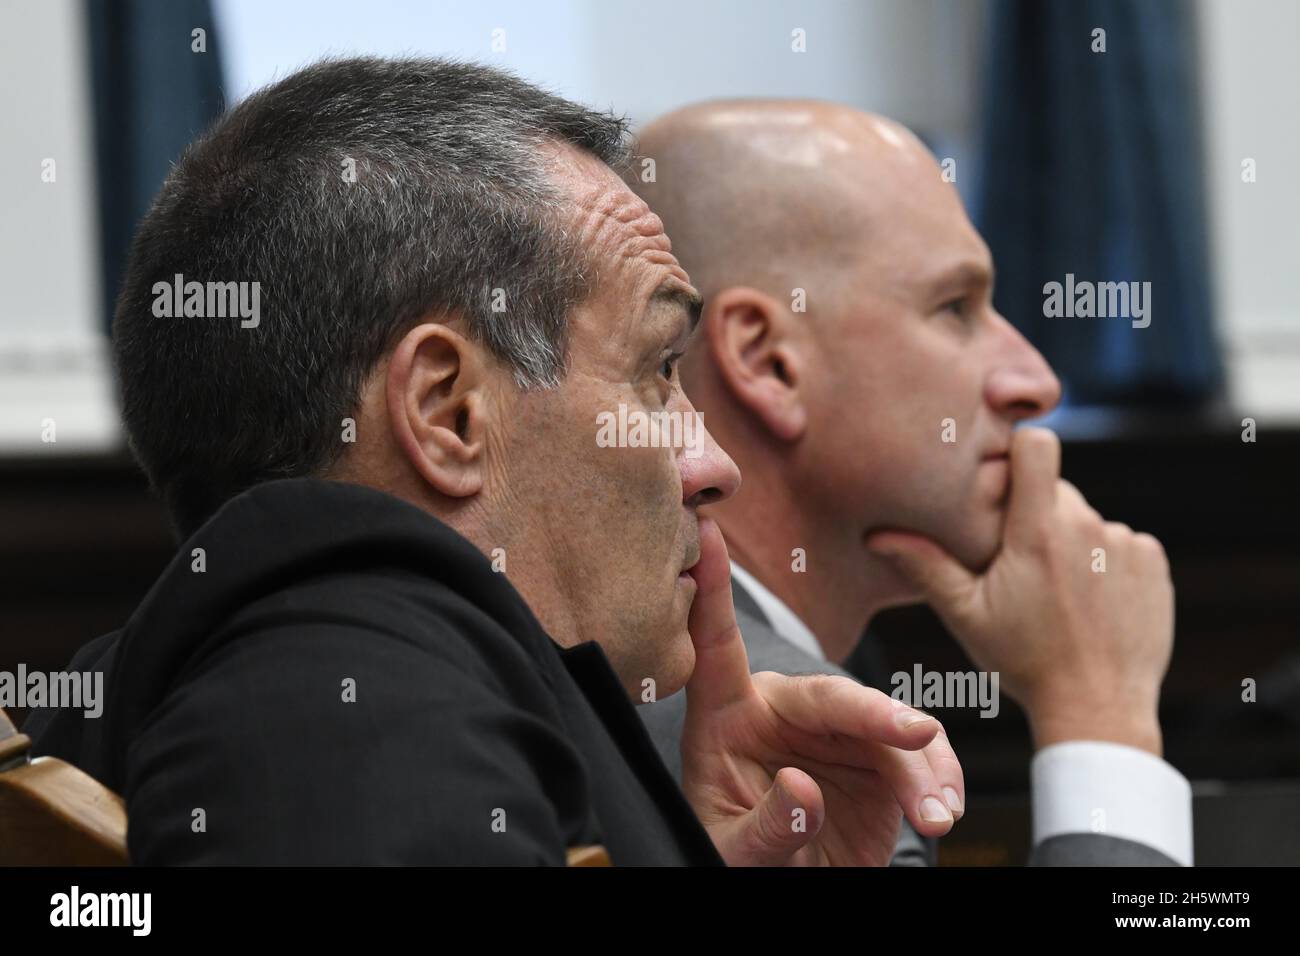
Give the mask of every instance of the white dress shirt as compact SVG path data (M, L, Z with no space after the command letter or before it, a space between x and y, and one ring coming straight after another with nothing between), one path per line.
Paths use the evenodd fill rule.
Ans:
M1033 840L1035 845L1060 834L1097 833L1127 839L1153 848L1182 865L1192 866L1191 790L1188 781L1167 762L1146 751L1117 743L1081 740L1053 744L1035 753L1031 765ZM732 561L731 572L760 608L776 634L821 661L827 659L814 634L782 600L772 593L751 574Z

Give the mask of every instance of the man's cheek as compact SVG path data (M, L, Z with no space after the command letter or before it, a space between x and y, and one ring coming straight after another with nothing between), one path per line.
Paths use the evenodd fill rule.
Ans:
M681 503L681 481L673 458L664 449L642 448L619 449L622 456L619 469L612 477L610 492L625 529L640 552L653 560L659 560L660 570L670 562L671 558L658 556L668 555L676 541Z

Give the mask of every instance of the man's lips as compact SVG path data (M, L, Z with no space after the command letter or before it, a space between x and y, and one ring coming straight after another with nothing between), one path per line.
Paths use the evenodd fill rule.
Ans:
M1000 508L1006 503L1010 489L1010 474L1009 451L1005 450L984 455L980 461L980 467L987 465L994 465L997 470L980 473L986 477L990 475L995 475L997 504Z

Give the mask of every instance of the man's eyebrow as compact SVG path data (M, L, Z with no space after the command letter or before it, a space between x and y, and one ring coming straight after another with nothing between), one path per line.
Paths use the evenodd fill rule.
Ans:
M976 260L965 260L933 275L927 283L928 288L937 289L945 293L974 286L991 286L994 280L993 270L989 264Z
M675 282L664 282L651 296L650 305L661 303L678 306L686 311L689 317L689 332L693 332L698 324L702 313L703 300L699 294Z

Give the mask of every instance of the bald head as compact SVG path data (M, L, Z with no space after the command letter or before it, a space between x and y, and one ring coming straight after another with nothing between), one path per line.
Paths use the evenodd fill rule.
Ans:
M986 563L999 546L1007 481L1004 452L1014 422L1052 407L1060 389L1045 362L992 306L992 257L934 158L913 134L893 121L832 104L807 101L723 101L692 106L663 117L642 130L637 152L655 161L654 182L643 182L645 163L633 165L629 184L662 219L675 254L705 298L704 317L680 369L686 393L746 476L738 495L713 509L737 561L794 608L822 639L845 651L860 636L863 619L852 610L896 601L907 587L865 551L863 541L883 527L921 532L974 569ZM796 548L818 564L818 575L791 573Z
M655 182L642 182L642 164L634 165L628 182L661 217L678 257L706 297L729 285L753 285L779 297L841 268L884 213L881 202L919 176L934 178L934 160L912 132L890 120L826 102L794 100L740 100L703 103L680 109L649 124L639 135L638 154L655 161Z

